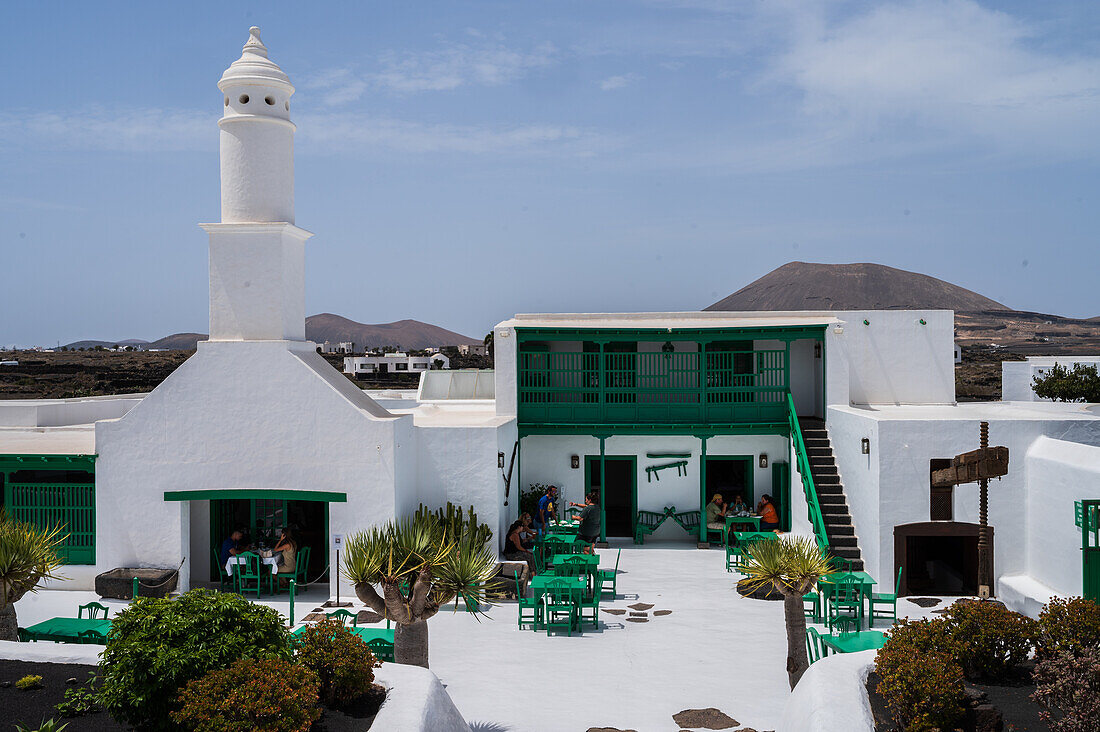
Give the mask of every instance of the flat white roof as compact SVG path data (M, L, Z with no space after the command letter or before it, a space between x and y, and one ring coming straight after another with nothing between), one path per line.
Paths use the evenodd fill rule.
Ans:
M518 314L496 327L541 328L652 328L656 329L675 328L729 328L740 327L749 328L827 325L842 322L841 313L826 312L788 311L705 312L700 311L653 313L575 313L553 314Z
M1036 420L1040 421L1073 420L1100 420L1100 406L1081 403L1037 402L967 402L955 404L931 405L862 405L846 406L831 405L827 408L879 420Z
M0 454L86 455L95 453L95 436L94 425L55 427L0 427Z

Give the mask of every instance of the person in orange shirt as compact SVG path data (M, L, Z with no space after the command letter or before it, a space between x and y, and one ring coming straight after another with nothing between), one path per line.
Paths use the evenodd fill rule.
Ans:
M774 506L770 495L764 494L757 506L757 512L761 515L760 531L775 531L779 529L779 521L777 512Z

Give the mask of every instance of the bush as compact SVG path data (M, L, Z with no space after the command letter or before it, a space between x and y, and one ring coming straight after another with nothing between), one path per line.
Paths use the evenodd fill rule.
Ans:
M1029 659L1039 634L1038 624L1032 619L1007 609L998 602L955 602L944 616L950 638L950 651L968 679L1005 679Z
M1074 653L1064 650L1051 654L1036 666L1034 676L1037 688L1031 698L1046 709L1039 716L1055 732L1093 732L1097 727L1097 721L1100 717L1100 650L1094 647Z
M95 688L96 674L91 672L90 677L84 686L67 689L64 695L64 700L55 706L55 710L63 717L77 717L99 711L100 707L98 693Z
M881 678L877 690L885 699L896 719L906 729L914 732L936 729L954 729L964 714L963 702L964 696L962 671L949 650L950 641L945 620L935 619L914 622L903 620L895 626L888 640L876 657L877 670Z
M374 680L374 668L381 665L363 640L343 626L338 620L326 618L307 628L295 639L298 662L316 673L320 681L321 697L327 705L347 703L368 691Z
M307 732L322 713L318 703L320 683L316 673L302 666L285 660L264 660L242 659L228 668L215 670L201 678L190 682L179 696L180 709L171 713L172 719L186 729L198 732L235 732L239 730L253 730L257 732Z
M100 702L116 720L142 729L157 730L176 729L169 714L177 709L179 692L188 683L218 669L225 669L240 658L291 660L289 638L278 613L269 608L251 603L239 596L195 589L175 599L140 598L115 616L100 665L101 685Z
M1093 601L1079 597L1066 599L1053 598L1039 615L1039 636L1037 646L1037 657L1041 659L1055 656L1062 652L1079 655L1092 651L1100 651L1100 605Z
M16 681L15 685L18 690L26 691L41 688L43 685L43 677L39 675L27 675Z

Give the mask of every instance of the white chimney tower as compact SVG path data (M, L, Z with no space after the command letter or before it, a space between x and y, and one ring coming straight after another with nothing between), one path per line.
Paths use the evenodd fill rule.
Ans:
M293 126L289 113L293 87L287 75L269 57L257 27L252 27L241 57L224 72L218 85L223 97L224 116L219 120L221 171L221 223L199 224L209 235L210 301L210 341L305 340L304 289L304 243L312 234L294 225Z

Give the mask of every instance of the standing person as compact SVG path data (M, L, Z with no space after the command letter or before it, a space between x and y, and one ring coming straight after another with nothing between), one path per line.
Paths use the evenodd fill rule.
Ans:
M775 531L779 529L779 522L778 515L770 495L764 494L757 506L757 511L761 516L760 531Z
M548 524L555 514L554 504L557 494L557 486L549 485L544 495L540 498L537 508L537 514L535 522L535 527L540 538L546 533Z
M601 530L601 512L598 502L598 495L595 491L586 495L585 504L571 504L575 506L582 506L582 511L576 516L579 522L578 533L578 539L586 544L584 553L593 553L593 545L599 538Z

